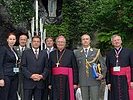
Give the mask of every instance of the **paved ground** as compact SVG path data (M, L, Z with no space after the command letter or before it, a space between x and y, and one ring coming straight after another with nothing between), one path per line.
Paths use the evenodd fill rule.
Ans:
M105 85L106 85L105 81L102 81L100 89L100 99L98 100L104 100L104 95ZM19 99L20 100L21 100L19 96L18 95Z

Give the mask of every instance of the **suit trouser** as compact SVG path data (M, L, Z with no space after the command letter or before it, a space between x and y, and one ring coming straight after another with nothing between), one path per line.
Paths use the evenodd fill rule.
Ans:
M0 88L0 100L18 100L17 90L18 88L18 75L14 75L16 76L4 76L5 86Z
M81 86L81 91L83 100L99 100L100 96L99 98L99 94L100 86L99 85L97 86Z
M18 90L19 95L21 99L22 100L24 100L24 95L23 91L24 93L23 86L23 76L22 72L19 73L19 77Z
M49 91L48 84L48 79L46 79L45 82L46 86L45 84L46 87L44 87L42 96L42 100L48 100Z
M42 98L42 100L48 100L48 89L46 90L45 91L46 87L43 91Z
M32 97L35 98L33 100L42 100L43 90L44 89L39 89L35 87L34 89L24 89L24 100L32 100Z

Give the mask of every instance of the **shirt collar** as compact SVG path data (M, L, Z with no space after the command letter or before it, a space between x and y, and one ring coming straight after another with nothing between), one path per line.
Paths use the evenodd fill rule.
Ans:
M90 46L86 48L83 47L84 52L87 48L88 51L90 48Z
M117 52L121 49L123 48L121 47L117 48L114 48Z
M32 49L35 54L36 49L38 53L39 51L39 47L38 49L32 48Z
M52 48L48 48L46 49L51 51L55 48L54 47L50 47Z
M22 50L22 48L25 49L25 47L22 47L20 44L19 46L20 50Z

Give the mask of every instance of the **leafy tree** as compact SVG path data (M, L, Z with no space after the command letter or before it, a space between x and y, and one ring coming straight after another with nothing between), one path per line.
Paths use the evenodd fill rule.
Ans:
M1 3L7 8L9 15L10 13L11 19L10 21L14 24L18 24L25 21L25 22L29 22L31 19L34 13L32 4L31 0L1 0L0 3Z
M96 45L104 51L108 50L111 47L110 42L110 38L112 34L120 33L118 34L122 35L122 37L124 41L124 46L129 47L133 47L132 41L133 23L133 1L131 0L81 0L64 0L63 3L63 7L62 14L63 22L60 24L56 24L44 25L47 31L47 36L51 36L56 37L60 34L62 34L67 38L68 44L71 48L73 48L77 46L80 42L80 36L81 36L83 32L87 32L92 36L92 40L93 44L97 44L98 42L98 45ZM34 14L34 11L32 5L32 1L30 0L1 0L0 3L1 3L6 6L12 18L12 22L16 24L26 20L29 21Z

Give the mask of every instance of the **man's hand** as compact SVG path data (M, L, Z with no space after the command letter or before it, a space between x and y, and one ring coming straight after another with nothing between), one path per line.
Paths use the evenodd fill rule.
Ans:
M130 85L133 90L133 82L130 82Z
M97 80L102 80L103 76L102 74L96 73L98 74L98 78L95 79Z
M78 88L78 85L73 85L75 90L76 89Z
M43 75L37 74L33 74L31 75L33 76L29 77L35 81L41 81L39 80L43 79Z
M32 74L30 78L34 80L35 81L39 80L38 79L39 74Z
M39 75L40 80L45 78L43 76L43 75Z
M47 87L50 89L53 87L50 85Z
M2 78L0 81L0 87L3 87L5 84L4 80Z
M107 86L110 91L111 89L111 84L108 84Z
M31 75L33 76L29 77L35 81L39 81L40 80L39 75L40 74L33 74Z

